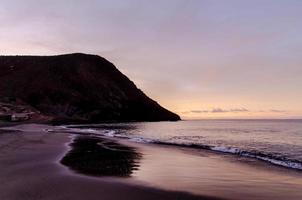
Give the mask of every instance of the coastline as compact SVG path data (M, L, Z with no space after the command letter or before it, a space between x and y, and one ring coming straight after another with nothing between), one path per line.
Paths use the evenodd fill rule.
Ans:
M87 199L91 200L103 198L104 199L130 199L190 199L213 200L218 198L207 197L198 195L193 195L188 193L171 191L144 186L137 184L133 184L119 181L114 178L97 178L75 174L59 163L62 158L68 150L68 144L72 139L67 133L47 133L39 131L43 125L39 125L39 130L34 131L36 125L26 125L31 126L31 130L24 132L8 132L1 130L0 135L1 139L0 146L0 168L1 166L0 176L2 181L0 188L0 199L13 200L17 200L21 199L28 200L41 199L45 200L64 199ZM44 128L50 127L45 125Z
M27 132L18 132L0 133L0 161L1 169L0 176L4 183L0 187L0 199L12 200L17 199L93 199L120 199L126 196L130 199L216 199L220 198L233 199L298 199L302 198L301 188L302 176L300 172L271 165L252 159L240 158L234 156L202 150L183 148L152 144L142 144L115 138L102 138L102 140L113 141L118 144L133 148L143 156L138 160L139 170L133 170L129 178L106 176L99 177L77 173L60 163L65 156L74 148L70 145L80 136L62 132L50 132L42 131L52 127L45 125L28 124L16 127Z
M302 198L302 175L301 171L274 165L251 158L241 157L208 150L191 149L186 147L180 148L174 146L170 146L151 144L144 144L122 141L123 144L132 145L144 152L144 158L140 163L140 170L134 172L133 177L134 181L142 181L156 187L181 191L186 191L193 194L214 195L221 198L241 200L241 199L250 200L258 199L261 200L280 200L287 199L298 200Z

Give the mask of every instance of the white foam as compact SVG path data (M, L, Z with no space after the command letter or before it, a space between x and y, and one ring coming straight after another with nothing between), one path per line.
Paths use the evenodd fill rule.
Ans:
M285 160L286 161L280 160L278 160L265 157L260 156L256 156L254 157L258 159L260 160L269 162L273 164L281 166L295 169L299 169L302 170L302 163L299 163L291 161ZM247 156L249 157L253 157L254 156Z
M203 144L185 143L174 142L155 140L150 139L137 136L133 135L129 136L130 135L119 134L118 131L112 130L97 130L90 128L84 129L74 128L62 127L61 125L61 128L68 129L69 131L82 133L95 134L101 135L109 137L115 137L124 138L129 140L133 142L144 143L166 144L171 145L175 145L187 147L197 147L204 149L208 149L213 151L225 153L232 154L245 157L253 158L267 162L271 163L272 164L290 168L302 170L302 163L297 162L289 160L274 158L272 158L269 156L266 157L264 153L260 155L254 152L250 152L233 147L217 146L212 146Z
M246 157L259 159L260 160L268 162L272 164L290 168L302 170L302 163L300 163L288 160L280 160L263 156L256 155L255 153L247 152L248 151L243 151L237 148L225 147L219 146L215 146L217 147L212 147L210 148L211 150L220 152L234 154Z
M150 139L146 139L139 137L133 137L128 139L131 141L141 143L153 143L154 141Z
M108 137L115 137L115 135L116 131L112 130L106 130L105 132L104 130L104 135Z
M240 149L228 147L218 146L213 147L209 148L214 151L217 151L227 153L238 154L242 151Z

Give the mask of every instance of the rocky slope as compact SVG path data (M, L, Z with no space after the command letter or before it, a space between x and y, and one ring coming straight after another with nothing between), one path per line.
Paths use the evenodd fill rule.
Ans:
M106 121L158 121L169 120L173 121L180 120L179 116L167 110L148 97L140 90L124 75L111 63L101 57L94 55L80 54L73 54L54 56L0 56L0 99L6 99L6 101L14 102L21 101L46 116L52 117L53 121L71 123L94 123Z

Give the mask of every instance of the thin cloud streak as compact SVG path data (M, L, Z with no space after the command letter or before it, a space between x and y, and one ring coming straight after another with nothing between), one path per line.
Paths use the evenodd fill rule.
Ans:
M214 108L210 110L197 110L185 111L181 113L184 114L194 114L211 113L255 113L259 112L264 113L286 113L289 111L284 110L270 109L265 111L265 110L258 111L254 111L244 108L239 108L225 109L221 108L217 107L219 108Z
M281 113L286 113L288 111L282 110L271 109L270 112Z
M227 110L227 109L218 108L214 108L211 110L192 110L188 112L191 113L228 113L233 112L231 113L245 112L249 112L249 110L245 108L236 108Z

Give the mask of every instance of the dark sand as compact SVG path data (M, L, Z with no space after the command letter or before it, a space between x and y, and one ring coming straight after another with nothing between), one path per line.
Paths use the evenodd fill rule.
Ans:
M97 138L58 132L59 133L41 131L52 127L41 125L23 125L16 128L27 132L0 131L0 199L4 200L67 199L85 199L89 200L100 199L205 199L214 199L208 197L215 197L238 200L281 200L285 199L296 200L302 200L302 172L275 166L256 160L202 150L197 150L170 146L134 143L129 141L106 138Z
M66 200L70 199L75 200L81 200L85 199L89 200L100 199L104 200L119 199L153 199L213 199L186 193L150 188L136 184L126 183L114 178L97 178L76 174L60 164L60 160L62 159L69 148L66 143L72 138L65 133L44 133L40 131L48 127L41 125L27 125L18 129L24 130L26 126L27 132L22 132L0 131L0 200Z

